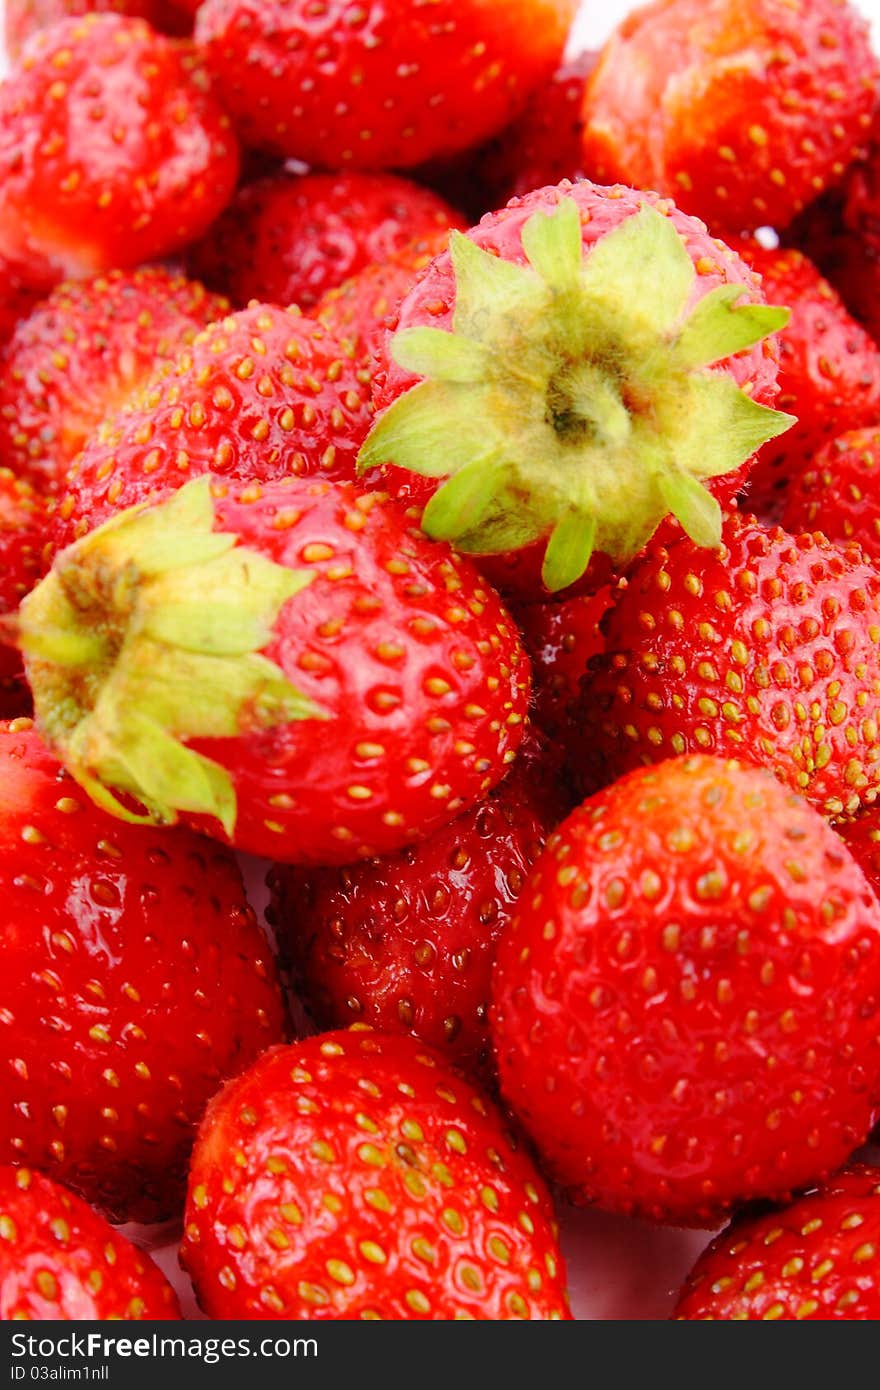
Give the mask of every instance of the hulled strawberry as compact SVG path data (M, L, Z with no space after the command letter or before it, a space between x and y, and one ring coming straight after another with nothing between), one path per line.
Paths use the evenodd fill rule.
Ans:
M48 752L27 720L0 725L0 874L5 910L1 931L4 967L0 981L0 1117L0 1162L30 1164L69 1186L119 1220L152 1220L175 1214L195 1130L206 1102L223 1080L238 1072L284 1035L282 1005L268 946L248 906L237 867L224 850L184 829L171 833L121 824L97 809Z
M393 851L423 837L484 796L501 777L520 743L529 694L529 665L512 621L473 568L422 536L399 509L353 488L305 478L237 487L208 477L189 483L164 504L124 512L57 556L50 574L21 607L21 637L40 727L75 777L107 808L126 816L129 796L142 803L149 820L165 823L185 814L238 847L275 860L314 864L344 863Z
M408 0L368 0L355 10L344 0L326 0L318 11L306 0L208 0L199 8L196 32L225 103L235 118L243 142L323 168L410 168L431 158L465 150L501 130L524 105L531 90L547 79L559 63L577 3L573 0L437 0L424 13Z
M158 31L182 36L191 30L192 22L185 0L178 6L171 0L5 0L4 15L6 53L13 58L17 57L26 40L35 32L69 16L83 15L91 11L109 11L144 18Z
M821 1188L798 1198L790 1205L737 1220L714 1240L695 1265L684 1286L673 1317L683 1320L878 1320L880 1316L880 1278L876 1264L880 1238L880 1169L856 1164L828 1180Z
M437 258L404 300L373 392L379 416L360 453L361 469L384 466L384 484L423 509L423 529L476 556L516 560L491 571L508 589L559 591L583 578L594 553L622 566L631 560L666 517L673 515L699 544L716 545L722 517L716 495L731 496L754 449L789 426L790 418L769 409L775 394L776 360L766 335L786 323L787 311L766 306L750 269L699 223L652 194L582 183L540 190L487 217L466 235L452 233L449 253Z
M498 943L491 1022L503 1094L531 1135L550 1173L586 1202L674 1223L713 1224L733 1203L780 1196L835 1169L867 1135L879 1110L880 906L855 861L822 817L764 770L700 755L638 770L589 800L554 832L521 893L517 913Z
M880 427L849 430L829 442L791 478L785 496L782 523L791 532L820 530L830 539L840 541L856 541L871 559L880 561L880 509L877 486L880 475ZM880 409L875 418L880 421Z
M203 286L157 266L130 271L112 271L88 280L60 285L18 325L0 363L0 457L18 474L29 477L41 490L55 491L63 482L69 465L98 424L124 404L163 362L177 357L192 342L199 330L229 311L228 301L206 292Z
M532 718L549 736L557 738L569 730L572 706L580 695L580 684L593 657L605 650L605 637L600 625L614 601L614 589L607 584L593 594L576 595L558 602L520 604L513 612L532 664L533 686Z
M269 877L272 893L271 918L282 952L293 966L297 993L321 1028L363 1022L386 1031L411 1033L465 1067L485 1069L488 1062L488 1003L495 944L514 907L525 876L550 832L571 807L557 760L548 746L534 737L525 744L508 776L486 800L399 855L338 869L302 870L279 865Z
M779 406L796 414L799 423L780 440L762 449L748 478L749 508L777 518L790 479L804 467L805 460L839 431L843 420L852 428L880 421L880 351L865 329L852 318L837 293L803 254L795 249L767 250L755 242L737 242L737 248L754 271L760 273L767 298L790 307L792 317L779 336Z
M564 1272L550 1198L531 1160L515 1146L502 1115L462 1077L414 1040L364 1030L326 1034L271 1053L215 1099L205 1119L192 1163L182 1254L202 1307L211 1317L260 1319L547 1320L568 1319Z
M387 173L295 174L283 171L244 185L221 217L188 255L192 272L242 306L254 299L280 305L296 304L303 310L311 309L325 293L370 264L387 262L420 237L445 244L444 232L466 225L454 209L437 195L411 181Z
M744 755L773 769L779 778L831 817L854 813L877 797L880 782L880 575L857 545L837 546L820 535L795 537L734 515L726 521L719 551L700 550L687 540L651 549L634 568L605 624L606 652L595 660L583 688L577 737L586 786L602 785L634 767L686 752Z
M22 278L38 287L170 255L204 231L231 198L238 171L238 148L225 114L213 96L192 48L156 34L145 21L117 15L92 13L60 21L32 37L0 89L0 255L22 265Z
M144 387L143 392L98 431L69 470L67 490L52 521L55 541L63 546L122 509L167 495L195 476L209 471L232 482L267 481L305 473L353 480L358 446L369 426L369 384L350 347L337 341L325 328L293 309L258 305L213 323Z
M769 224L782 228L825 187L838 181L864 144L876 104L878 69L869 41L868 25L854 6L839 0L754 0L748 5L731 5L728 0L657 0L628 14L606 45L588 84L585 104L584 159L597 178L657 189L716 227L736 232Z
M47 516L45 503L25 481L15 476L9 469L0 468L0 619L14 613L22 600L44 574L48 563L44 556ZM0 644L0 719L26 713L30 707L30 695L25 682L21 654L11 646Z

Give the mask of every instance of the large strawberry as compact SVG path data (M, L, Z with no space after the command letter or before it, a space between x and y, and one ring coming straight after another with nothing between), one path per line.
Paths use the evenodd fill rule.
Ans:
M864 146L876 102L878 66L871 49L867 23L854 6L842 0L752 0L747 4L731 4L729 0L656 0L627 16L607 43L586 89L584 159L597 178L657 189L716 227L736 232L769 224L782 228L823 188L840 180L847 165Z
M772 768L779 778L833 818L876 800L880 785L880 575L856 544L834 545L820 535L795 537L735 515L726 520L721 550L698 549L686 537L667 547L652 547L634 568L605 624L606 652L593 661L580 704L578 742L587 787L608 782L629 769L688 751L747 756Z
M684 1320L880 1320L880 1279L876 1262L880 1243L880 1168L856 1164L828 1180L823 1186L786 1206L737 1220L714 1240L690 1272L673 1316Z
M318 480L294 479L235 487L207 477L191 483L160 506L130 509L57 556L52 571L21 608L21 639L40 726L76 778L110 810L129 815L118 796L137 798L155 822L173 821L182 812L243 849L277 860L315 864L343 863L395 850L423 837L484 796L501 777L521 740L529 693L529 665L512 621L472 566L419 534L405 514L376 495Z
M1 1166L0 1171L0 1321L175 1320L181 1318L174 1290L153 1262L82 1201L56 1183L26 1167Z
M279 865L269 877L272 890L271 920L283 952L293 964L298 995L321 1027L332 1027L360 1021L390 1032L410 1032L464 1066L485 1067L488 1050L488 1003L495 942L510 916L527 872L550 832L570 807L556 758L542 741L532 739L522 748L510 773L490 796L421 843L394 856L340 869L301 870Z
M655 195L583 183L540 190L485 218L465 236L452 233L449 253L438 257L399 307L399 331L390 338L373 393L380 415L360 454L362 469L385 465L385 484L423 508L423 529L465 551L488 557L513 555L519 564L499 569L507 588L534 589L560 590L583 577L594 552L626 565L670 513L699 544L716 545L722 521L716 494L730 497L752 452L792 422L768 407L775 395L776 358L765 336L787 322L787 311L767 307L749 268L701 225Z
M348 345L340 343L324 328L298 311L259 304L216 322L155 375L125 408L105 422L70 469L67 489L52 523L56 542L65 545L123 508L166 495L194 477L209 471L232 482L266 481L311 473L348 480L354 479L357 449L369 426L369 378Z
M318 9L310 0L207 0L198 11L196 31L224 101L235 118L243 142L330 169L408 167L473 146L503 128L524 105L531 90L549 77L560 60L577 0L433 0L428 8L405 0L368 0L354 8L345 0L324 0Z
M792 476L785 494L782 523L790 532L821 530L830 540L857 541L868 556L876 561L880 560L880 496L877 491L880 474L880 409L875 427L849 430L828 442Z
M47 515L45 502L25 481L17 477L8 469L0 467L0 619L14 613L25 596L43 576L47 567L44 550ZM0 644L0 718L8 718L27 712L30 706L30 696L25 682L21 656L11 645Z
M361 1030L326 1034L271 1053L215 1099L205 1118L192 1164L182 1255L203 1308L211 1317L260 1319L547 1320L568 1318L563 1267L550 1198L530 1158L515 1147L502 1115L468 1082L414 1040Z
M6 53L13 58L17 57L24 43L33 33L69 16L83 15L91 11L108 11L145 18L158 31L176 35L183 35L191 31L192 23L186 0L180 0L180 5L175 5L174 0L5 0L4 13Z
M852 856L820 815L763 770L700 755L638 770L587 802L554 832L520 896L516 917L498 942L491 1022L503 1094L532 1136L549 1171L583 1200L663 1221L712 1225L733 1203L780 1196L835 1169L866 1138L880 1107L880 906Z
M128 267L175 252L206 229L232 196L238 170L238 147L227 117L211 93L193 48L156 34L145 21L112 14L92 14L63 20L32 36L11 73L0 86L0 255L20 264L22 277L39 288L115 267Z
M282 1006L270 952L246 900L237 866L222 848L185 830L170 832L121 824L94 807L42 744L27 720L0 726L0 880L4 904L0 990L0 1162L32 1164L73 1188L118 1219L155 1219L175 1214L194 1132L206 1102L224 1079L240 1071L284 1034Z
M244 185L221 217L188 255L191 272L241 306L254 299L280 305L295 304L307 311L327 292L369 264L386 262L418 238L438 239L440 250L451 227L466 227L458 213L438 196L414 182L386 173L298 174L283 171Z
M206 292L203 286L157 266L131 271L112 271L85 281L61 284L17 326L0 362L0 457L16 472L29 477L41 488L54 492L63 482L68 466L98 424L130 398L162 362L178 356L192 342L199 330L228 311L228 301Z

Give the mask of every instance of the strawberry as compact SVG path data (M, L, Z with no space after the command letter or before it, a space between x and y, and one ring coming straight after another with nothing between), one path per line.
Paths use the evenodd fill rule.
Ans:
M179 1320L180 1311L174 1290L150 1259L110 1226L84 1202L49 1179L25 1167L0 1167L0 1320L151 1320L162 1321Z
M0 619L15 612L23 598L44 574L47 566L43 558L44 537L47 520L45 503L24 480L18 478L8 469L0 467ZM30 696L25 683L21 656L12 646L0 645L0 719L26 713L30 704Z
M19 61L0 87L0 256L20 264L24 281L42 289L64 278L76 278L169 255L206 230L232 195L238 171L238 150L226 116L211 92L191 46L157 35L145 21L112 14L91 14L62 20L35 35L26 44Z
M547 79L559 62L578 0L434 0L424 14L408 0L368 0L355 10L344 0L323 0L319 11L309 0L208 0L199 8L195 30L224 101L235 118L243 143L324 168L409 168L431 158L469 148L501 130L524 105L531 90Z
M736 247L753 270L760 274L766 297L791 308L792 318L779 335L779 406L798 415L798 426L762 450L748 478L749 507L771 515L778 514L790 477L797 473L809 456L840 431L840 421L845 419L852 428L880 421L880 352L868 333L852 318L837 293L803 254L795 249L767 250L755 242L738 242Z
M549 1171L582 1201L674 1223L712 1224L736 1201L777 1197L836 1168L868 1134L879 1108L880 906L855 861L821 816L764 770L700 755L635 771L589 800L555 831L522 890L515 918L498 943L491 1020L502 1092L535 1142Z
M8 56L16 59L29 35L69 16L81 16L90 11L108 11L145 18L157 31L183 36L192 30L192 20L184 0L177 4L170 0L5 0L5 45Z
M817 1190L800 1197L789 1206L738 1219L710 1244L688 1277L673 1316L680 1320L875 1320L880 1319L880 1287L876 1266L877 1243L880 1238L880 1169L857 1164L831 1178Z
M842 838L853 857L862 869L875 894L880 898L880 807L871 806L851 820L837 822L835 828Z
M103 417L113 413L151 376L157 365L178 355L207 324L228 312L228 301L207 293L203 286L156 266L130 271L112 271L88 280L60 285L17 326L0 365L0 454L15 471L50 492L61 485L69 465Z
M215 1099L206 1115L193 1158L181 1254L204 1310L213 1318L309 1320L339 1319L448 1320L568 1320L563 1267L550 1198L530 1158L516 1147L500 1113L460 1075L412 1039L355 1029L327 1034L272 1052Z
M605 639L600 624L615 600L611 585L605 585L594 594L578 595L556 602L521 604L513 612L532 664L533 680L533 719L538 726L553 738L564 735L569 728L571 707L580 694L580 683L592 658L605 650Z
M320 1027L334 1027L358 1020L389 1032L409 1032L464 1067L485 1069L488 1050L487 1009L495 942L510 916L527 871L569 805L551 751L534 737L519 755L509 775L483 803L471 808L423 842L393 856L339 869L304 870L278 865L270 876L271 917L282 952L293 965L299 995Z
M161 506L129 509L56 557L51 573L21 607L21 636L40 726L82 786L116 814L131 814L111 790L142 802L151 820L167 823L183 812L243 850L281 861L324 865L389 853L423 837L484 796L501 777L520 743L529 694L529 666L510 618L473 568L422 536L399 509L349 486L302 478L238 487L207 477L190 483Z
M688 751L746 755L772 768L780 779L831 817L853 813L876 799L880 785L880 575L856 545L834 546L820 535L794 537L778 528L767 530L750 518L729 517L720 551L698 550L688 539L653 549L635 566L605 625L606 653L595 660L584 688L579 714L578 742L587 786L609 781L631 768Z
M281 305L296 304L305 311L312 308L324 294L369 264L387 262L416 238L436 240L438 250L445 246L448 229L466 225L452 207L427 189L392 174L320 174L298 175L283 171L246 184L200 243L189 251L190 271L243 306L253 299Z
M292 309L257 305L214 323L97 432L70 470L67 490L54 520L55 539L64 545L123 508L163 496L192 477L210 471L231 481L274 480L295 474L318 473L325 477L354 478L357 447L369 427L369 381L344 344L339 343L321 326Z
M12 334L18 321L29 313L39 297L39 293L24 284L15 266L0 256L0 349Z
M175 1214L195 1126L219 1082L249 1065L264 1048L284 1037L282 1005L268 946L247 904L238 869L227 852L186 830L170 832L124 825L94 808L45 748L26 719L0 726L0 881L6 906L2 930L4 968L0 982L0 1028L4 1034L0 1072L0 1162L33 1164L121 1220L152 1220Z
M829 539L843 541L855 540L872 560L880 560L880 510L877 503L877 479L880 472L880 427L849 430L828 442L791 480L786 493L782 522L789 531L822 531Z
M846 0L759 0L735 5L726 0L656 0L626 16L606 45L586 89L583 158L598 179L657 189L716 227L736 232L769 224L782 228L824 188L840 180L846 166L863 149L876 103L878 66L870 47L868 24Z
M380 414L360 453L361 470L383 467L383 483L421 510L426 533L493 562L488 573L507 589L530 598L567 588L586 575L593 553L623 568L671 513L699 544L716 545L722 519L717 496L732 497L753 451L792 422L769 408L775 394L776 362L766 334L785 324L788 312L767 307L749 268L700 224L651 194L565 182L514 201L464 236L452 232L449 252L437 258L403 301L374 380L374 400Z

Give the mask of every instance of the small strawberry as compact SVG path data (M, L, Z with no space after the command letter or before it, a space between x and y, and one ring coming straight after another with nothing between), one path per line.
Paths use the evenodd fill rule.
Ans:
M25 1167L0 1167L0 1321L25 1320L149 1320L162 1321L179 1320L180 1312L174 1290L151 1260L115 1230L87 1204L51 1180Z
M843 1171L789 1205L735 1221L712 1242L689 1275L673 1316L680 1320L880 1320L880 1283L876 1257L880 1244L880 1169L858 1164Z
M284 1035L282 1005L269 948L246 901L238 869L227 852L184 829L173 833L120 824L95 808L57 764L25 719L0 726L0 880L5 907L2 929L3 972L0 981L0 1163L25 1163L50 1173L119 1220L153 1220L175 1214L195 1127L206 1102L224 1079L238 1072Z
M209 471L232 482L264 481L312 473L344 480L354 478L356 453L370 423L368 378L351 356L351 349L335 340L325 328L295 310L258 305L215 322L157 374L125 408L104 423L69 470L67 491L52 522L56 541L65 545L123 508L164 496L195 476Z
M769 300L789 306L792 318L779 335L779 407L796 414L799 423L777 442L772 442L760 452L748 478L748 506L770 516L778 515L789 479L803 467L806 459L839 431L842 419L852 428L880 421L880 351L865 329L851 317L838 294L801 252L793 249L767 250L755 242L737 242L737 250L762 279L762 287Z
M207 293L203 286L157 266L130 271L112 271L89 280L62 284L19 323L0 362L0 455L13 469L47 491L55 491L63 482L68 466L101 420L115 412L152 374L158 364L177 356L207 324L229 312L228 301Z
M745 755L772 768L780 779L831 817L854 813L877 798L880 784L880 577L857 545L835 546L820 535L795 537L734 515L725 522L721 550L698 549L685 538L667 547L652 547L633 569L605 625L606 653L596 658L582 691L577 739L586 786L602 785L632 768L686 752Z
M531 1160L515 1144L499 1111L455 1071L412 1039L356 1029L323 1035L271 1053L215 1099L205 1117L193 1159L181 1255L204 1311L218 1319L560 1320L570 1318L551 1200Z
M411 241L424 237L445 246L449 228L466 226L454 209L426 188L391 174L318 174L298 175L283 171L246 184L200 243L191 249L188 262L192 273L243 307L252 299L310 310L325 293L370 264L385 262L404 250Z
M100 12L109 11L145 19L158 31L176 35L184 35L192 31L192 19L184 0L177 5L173 0L5 0L5 44L7 56L17 58L26 40L34 33L70 16L80 16L92 11Z
M48 564L43 555L47 518L45 503L25 481L15 476L9 469L0 468L0 619L15 612L24 597L44 575ZM12 717L27 712L30 706L30 695L25 682L21 655L12 646L0 645L0 718Z
M205 231L232 195L238 171L238 149L226 116L209 89L193 47L157 35L145 21L112 14L93 14L62 20L30 38L16 66L0 86L0 256L22 265L22 277L37 287L168 256Z
M339 869L302 870L278 865L269 877L272 894L271 919L283 953L293 965L298 995L321 1028L361 1021L389 1032L409 1032L467 1068L486 1068L488 1049L488 1001L495 942L510 916L526 874L549 833L570 807L551 751L533 737L521 751L510 773L490 796L421 843L393 856Z
M876 103L878 65L870 46L868 25L855 6L840 0L753 0L748 4L732 4L727 0L656 0L626 16L606 45L586 89L583 158L598 179L657 189L714 226L736 232L769 224L782 228L825 187L836 182L864 146Z
M569 729L572 705L579 698L581 678L586 674L590 659L605 650L605 639L600 624L614 602L614 589L606 584L594 594L574 596L558 602L520 604L513 612L532 664L533 684L533 703L532 716L537 726L553 737L564 735Z
M879 1110L880 906L855 861L822 817L763 770L700 755L637 770L588 801L555 831L524 886L513 922L498 942L491 1020L502 1092L534 1140L549 1171L584 1201L677 1224L711 1224L737 1201L778 1197L837 1168L867 1135Z
M181 812L242 849L280 861L326 865L389 853L423 837L481 798L501 779L521 740L529 692L529 668L513 623L474 569L414 530L407 515L378 496L320 480L300 479L235 487L208 477L190 483L161 506L131 508L56 557L52 571L20 609L21 638L41 729L85 789L117 814L131 815L111 790L142 802L153 822L173 822Z
M532 90L548 78L560 60L578 0L433 0L427 11L407 0L367 0L355 9L345 0L323 0L319 10L308 0L205 0L198 10L196 32L224 102L236 121L243 142L323 168L410 168L426 160L467 149L499 131L521 110Z
M880 476L880 427L849 430L829 442L789 481L781 523L791 532L821 530L829 539L839 541L856 541L871 559L880 561L880 504L877 481ZM875 418L880 422L880 408Z
M493 563L487 573L507 590L529 597L562 590L582 579L594 554L622 567L631 561L667 516L673 515L699 544L716 545L722 520L717 496L732 498L754 449L787 428L791 419L768 408L775 396L776 360L766 335L785 324L788 311L767 307L749 268L696 221L654 195L584 183L542 189L485 218L465 236L452 232L449 251L436 259L400 305L397 333L389 337L373 383L379 416L359 455L361 470L383 468L383 483L409 504L418 504L426 532Z

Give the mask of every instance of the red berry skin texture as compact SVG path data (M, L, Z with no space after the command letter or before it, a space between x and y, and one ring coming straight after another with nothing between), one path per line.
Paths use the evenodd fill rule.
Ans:
M180 1320L180 1311L174 1290L152 1261L81 1200L60 1185L26 1167L0 1167L0 1321L33 1321Z
M482 1094L438 1057L410 1038L353 1030L325 1034L271 1053L211 1103L194 1152L181 1253L202 1307L210 1317L270 1320L568 1320L564 1273L550 1198L530 1158L513 1143L504 1118Z
M569 729L572 716L572 706L579 697L581 680L585 675L591 659L605 650L605 638L600 624L614 602L614 589L607 584L593 594L577 595L558 602L520 604L513 611L532 663L533 683L533 705L531 716L535 724L552 737L564 737Z
M418 844L396 855L340 869L301 870L279 865L270 873L272 923L282 952L292 965L297 995L321 1027L361 1022L388 1032L407 1032L444 1053L449 1060L471 1070L488 1070L488 1001L496 940L510 917L527 873L553 828L571 806L552 749L533 736L523 745L509 774L488 798Z
M867 1135L877 1114L880 908L859 867L822 817L763 770L700 755L637 771L587 801L551 837L523 890L515 920L499 942L491 1019L503 1095L534 1140L547 1171L584 1202L677 1224L712 1225L734 1204L757 1198L777 1198L834 1170Z
M25 480L15 476L9 469L0 467L0 617L14 613L21 601L45 573L47 566L43 551L47 521L46 503ZM30 708L30 697L25 680L21 653L11 646L0 644L0 720L28 712Z
M866 878L880 899L880 808L872 806L851 820L838 822L835 828L844 841L853 857L862 869Z
M204 239L189 251L190 272L243 307L253 299L279 305L293 304L310 311L324 294L370 264L388 262L419 238L442 240L442 234L454 226L464 231L466 225L460 215L436 194L408 180L388 173L294 174L283 171L244 185Z
M757 0L733 6L725 0L660 0L629 13L608 42L586 89L583 157L596 179L658 189L719 230L738 232L767 225L783 228L826 187L841 180L845 167L863 150L876 102L877 64L871 49L867 24L855 6L836 0Z
M8 341L20 319L25 317L31 310L39 298L39 292L26 284L21 278L15 266L0 256L0 347Z
M224 849L185 830L169 831L123 825L96 809L43 746L28 720L0 726L0 883L7 908L2 929L4 967L0 990L0 1162L29 1164L71 1187L116 1220L154 1220L172 1216L179 1205L196 1124L207 1101L220 1084L284 1037L284 1016L271 953L247 903L237 866Z
M880 475L880 428L850 429L829 442L793 476L786 491L782 523L789 531L820 531L834 541L858 543L869 558L880 561L880 506L878 500L877 482Z
M117 415L106 421L71 467L66 491L53 518L54 543L63 547L124 508L164 497L197 475L210 472L231 482L266 482L311 473L352 481L357 450L370 422L368 380L346 346L298 310L255 305L212 324Z
M100 12L107 11L144 18L156 30L173 35L184 35L191 31L192 22L184 2L179 8L170 0L5 0L5 41L7 55L13 59L17 58L25 42L33 33L69 16L83 15L91 11Z
M200 329L229 312L229 301L207 292L202 285L160 267L145 267L132 271L112 271L88 280L62 284L17 324L0 365L0 456L16 473L29 478L43 491L56 492L63 483L68 467L102 419L115 413L152 375L159 365L174 358L192 343Z
M232 196L238 173L238 148L227 117L212 93L193 46L158 35L144 21L113 14L91 14L62 20L32 37L0 90L0 255L20 265L22 278L38 287L169 256L203 233Z
M209 0L199 8L195 31L224 102L234 118L243 143L329 169L406 168L474 146L502 129L523 107L531 90L547 79L559 63L577 0L435 0L428 8L403 0L369 0L355 12L344 0L324 0L319 9L305 0Z
M728 517L720 551L698 550L688 541L650 550L634 568L606 623L606 652L593 662L576 714L578 758L585 788L595 789L635 767L691 751L746 756L771 768L779 778L831 818L853 814L876 799L880 785L880 659L880 576L857 545L834 545L819 534L794 537L779 528L766 529L749 517Z
M797 1198L791 1205L735 1221L710 1244L688 1277L673 1316L679 1320L880 1320L880 1283L877 1266L877 1250L880 1239L880 1169L858 1164L835 1175L817 1190Z

